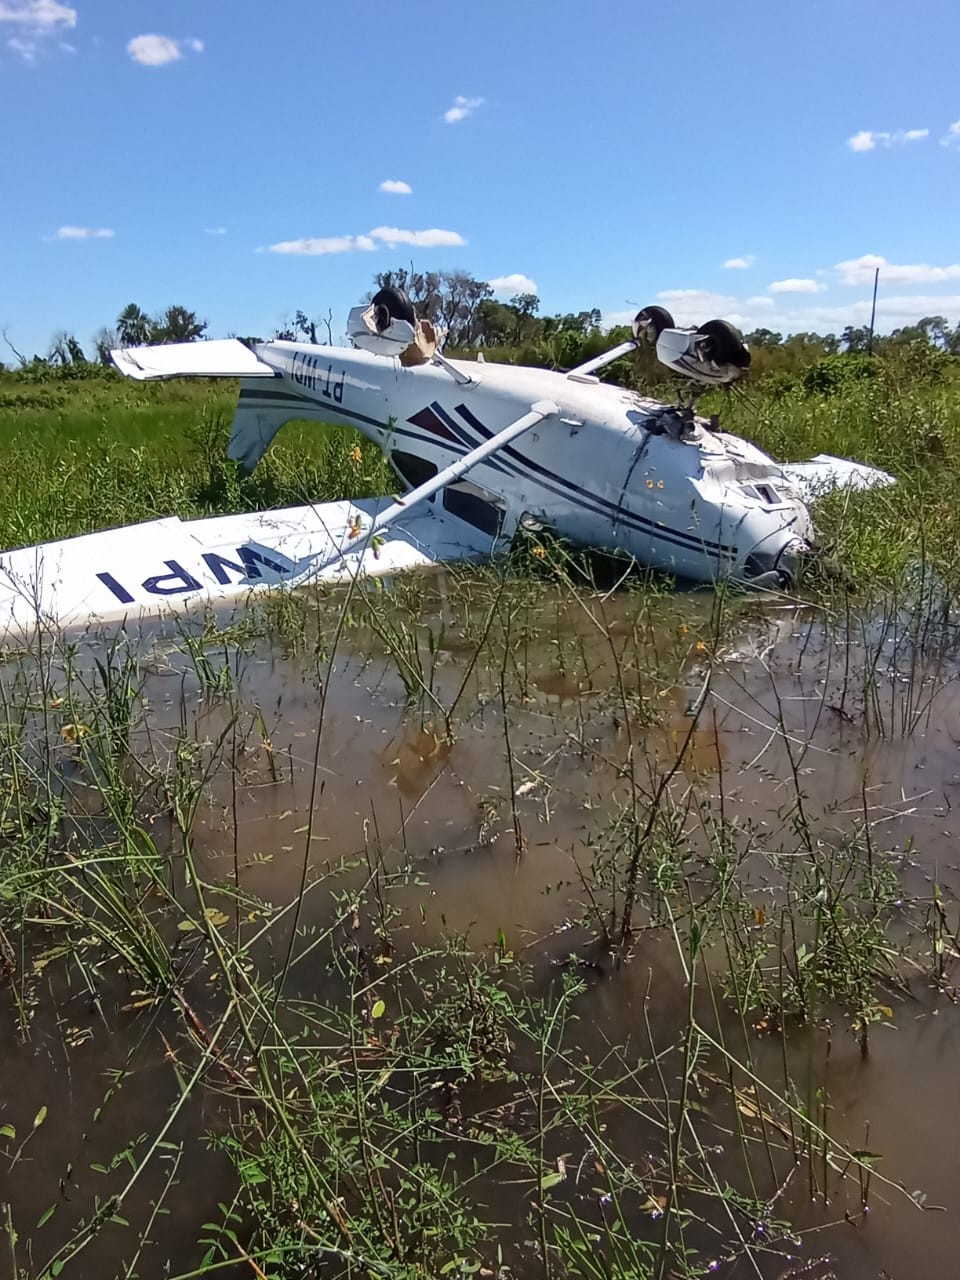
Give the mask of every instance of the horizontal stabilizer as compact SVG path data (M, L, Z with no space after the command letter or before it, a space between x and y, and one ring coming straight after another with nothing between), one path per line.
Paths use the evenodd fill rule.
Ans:
M804 500L809 502L838 489L866 490L876 487L886 487L896 484L895 478L887 473L867 465L823 454L806 461L794 463L781 464L781 469L785 477L799 489Z
M153 380L177 377L275 377L275 370L258 358L256 354L239 339L228 339L124 348L111 351L111 356L117 368L126 376L139 380Z

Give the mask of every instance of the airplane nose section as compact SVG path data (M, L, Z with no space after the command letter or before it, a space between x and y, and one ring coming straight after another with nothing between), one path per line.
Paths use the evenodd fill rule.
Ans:
M809 549L808 544L795 538L784 547L779 556L775 567L777 572L785 579L783 586L793 586L799 578L803 556Z
M746 557L743 570L743 580L749 586L762 589L785 589L790 587L798 580L802 555L807 549L807 544L800 539L792 538L787 541L777 550L755 550Z

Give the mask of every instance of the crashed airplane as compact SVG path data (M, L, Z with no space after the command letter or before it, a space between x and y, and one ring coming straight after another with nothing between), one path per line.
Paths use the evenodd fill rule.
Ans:
M567 372L448 358L403 291L386 288L349 313L349 348L279 341L249 344L233 339L122 349L112 353L117 368L130 378L221 377L241 380L228 454L251 471L285 422L303 419L354 426L383 450L403 486L399 498L324 503L283 510L191 520L166 518L0 554L0 635L154 616L194 606L238 601L254 589L386 574L457 560L488 558L507 546L521 525L531 522L575 543L617 553L682 580L704 584L730 580L753 588L789 588L814 540L809 503L829 489L894 483L891 477L870 467L822 455L803 463L778 464L758 448L695 413L696 398L705 388L738 382L751 360L738 332L721 319L683 330L662 307L647 307L635 316L632 339ZM600 380L598 370L645 343L678 379L677 403L663 403Z

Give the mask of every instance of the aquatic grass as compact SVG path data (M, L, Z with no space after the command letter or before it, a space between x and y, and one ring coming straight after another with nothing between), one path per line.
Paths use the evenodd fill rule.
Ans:
M726 421L786 457L827 450L889 467L899 488L825 502L817 519L830 556L811 572L794 615L799 647L770 625L770 606L723 593L688 597L622 563L604 566L531 528L504 565L446 571L440 579L268 596L236 617L198 616L146 653L135 638L68 646L45 634L0 666L0 985L10 989L14 1033L42 1043L73 997L95 1002L116 1027L118 1059L102 1112L110 1124L142 1048L176 1088L169 1105L135 1133L118 1123L104 1184L72 1191L79 1218L58 1214L25 1216L28 1193L18 1185L2 1218L12 1266L33 1280L123 1256L122 1274L160 1262L150 1232L176 1196L204 1199L181 1154L201 1133L232 1162L233 1184L198 1235L192 1277L239 1267L266 1276L475 1274L650 1278L728 1268L759 1276L793 1266L792 1194L842 1207L851 1230L897 1178L832 1109L833 1063L842 1036L874 1059L920 989L948 1008L960 925L946 868L920 893L907 888L910 846L892 841L865 775L859 812L841 822L810 801L807 769L832 766L823 738L832 724L859 745L909 742L934 723L956 676L958 416L951 388L899 372L896 383L753 393ZM222 458L232 397L199 385L139 388L107 380L77 389L0 387L9 459L0 488L7 546L156 514L248 509L392 488L378 455L346 432L287 427L251 481ZM554 905L546 935L531 941L512 901L491 936L427 928L437 830L401 802L398 828L358 799L356 839L317 857L329 740L328 698L347 667L373 703L411 726L428 718L450 746L485 733L482 787L499 801L484 820L501 844L479 837L462 856L536 866L539 824L592 773L603 785L549 871ZM293 885L276 904L252 892L241 850L246 797L256 789L304 809ZM298 801L293 749L284 754L284 708L265 703L251 674L276 643L293 658L320 724ZM735 724L758 736L747 767L768 821L751 823L736 803L742 782L717 748L701 759L700 738L731 741ZM48 1126L4 1112L0 1120L39 1147ZM154 702L156 669L170 671L170 703ZM606 1022L603 1009L619 1003L639 1016ZM137 1198L160 1172L153 1205ZM72 1071L83 1064L63 1031ZM204 856L211 831L222 861Z
M200 1233L192 1275L238 1264L278 1279L303 1272L411 1277L487 1269L554 1276L696 1276L714 1264L763 1275L791 1244L791 1178L860 1212L872 1185L895 1189L867 1142L851 1144L830 1111L828 1061L806 1047L842 1019L873 1055L883 1051L863 1030L896 1019L906 973L925 975L943 990L957 928L950 894L904 901L899 856L881 845L869 801L846 838L837 838L803 794L806 751L773 665L751 658L752 686L725 656L752 626L763 636L764 610L732 597L682 599L636 581L618 596L559 567L553 579L490 568L382 592L319 593L296 606L304 687L313 691L320 731L306 767L302 841L289 891L274 905L248 892L238 847L246 788L272 788L284 809L294 773L282 769L281 709L268 712L251 674L270 647L256 628L274 625L268 611L236 623L201 617L144 655L133 642L61 650L49 636L33 656L0 668L4 707L0 770L9 779L0 844L0 917L13 945L29 1036L40 984L51 976L109 1002L113 983L143 1007L136 1026L150 1044L162 1033L177 1093L142 1142L118 1133L115 1185L72 1226L14 1220L33 1252L17 1256L30 1275L49 1276L110 1245L144 1268L156 1258L138 1188L179 1149L179 1125L203 1129L234 1167L233 1189ZM514 859L517 828L532 859L538 818L519 779L549 779L547 760L567 760L605 780L603 801L587 812L578 888L561 892L547 937L530 942L511 908L496 936L424 930L435 834L406 809L394 833L372 807L352 843L317 859L331 689L365 672L371 700L416 723L390 630L370 628L365 612L375 606L419 653L424 683L438 698L437 720L456 741L483 725L509 840L481 856ZM756 760L779 784L780 827L760 833L731 816L733 780L722 764L694 767L695 734L709 729L740 678L744 708L760 719L762 680L778 682L763 704L772 744ZM643 997L629 1030L598 1013L601 984L626 1002ZM202 854L201 830L215 813L223 863ZM154 703L149 680L158 663L175 691L167 707ZM766 1045L776 1035L783 1054L772 1070ZM582 929L568 926L582 896Z

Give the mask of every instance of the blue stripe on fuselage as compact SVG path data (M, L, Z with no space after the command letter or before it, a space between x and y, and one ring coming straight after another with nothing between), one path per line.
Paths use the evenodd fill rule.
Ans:
M736 549L680 530L667 529L646 517L625 509L597 494L593 494L566 478L534 462L507 445L502 453L514 460L516 474L527 474L545 487L562 496L567 496L532 473L538 473L569 491L578 495L579 505L584 506L596 513L630 525L663 540L687 547L695 547L698 552L719 558L724 555L736 555ZM458 405L457 411L483 438L490 439L492 434L465 405Z
M557 496L570 500L572 494L577 494L576 504L596 515L613 519L664 542L716 558L736 555L736 548L713 542L679 530L667 529L639 514L622 508L598 495L593 494L556 473L550 471L507 446L503 452L513 463L498 463L488 459L482 464L505 474L512 474L528 478ZM392 424L387 424L338 404L336 413L372 427L390 437L398 435L424 445L438 447L437 437L410 431ZM320 407L316 401L294 393L253 388L241 390L240 400L275 401L299 403L315 408ZM490 439L492 434L465 405L458 405L457 411L482 439ZM469 440L465 433L436 401L429 405L446 424L456 428L460 438ZM445 441L441 447L461 456L467 449Z

